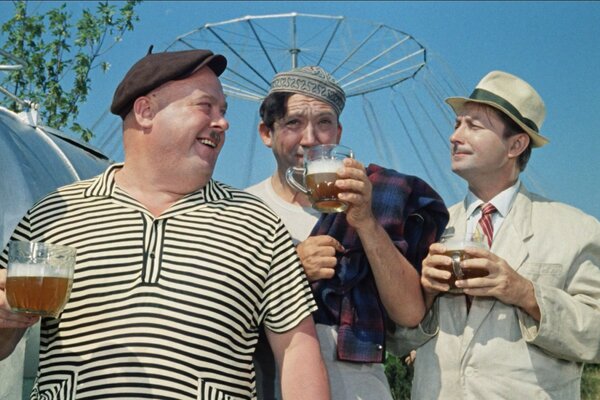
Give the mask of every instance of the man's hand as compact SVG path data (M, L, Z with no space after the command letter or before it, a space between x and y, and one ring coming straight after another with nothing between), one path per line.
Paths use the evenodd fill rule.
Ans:
M469 257L460 264L464 270L473 269L486 270L489 275L456 281L456 286L463 289L465 294L475 297L493 297L507 304L518 307L535 319L539 321L540 317L540 310L536 300L533 285L530 281L520 275L503 259L488 250L474 247L466 247L465 254ZM428 255L423 262L421 279L421 283L425 293L425 299L427 307L431 306L435 297L441 292L449 291L449 285L445 281L451 277L450 271L452 264L451 258L443 254L446 249L442 243L435 243L430 246Z
M440 293L446 292L451 288L447 282L451 275L452 259L444 254L446 247L440 243L433 243L430 247L427 257L422 261L421 282L425 297L426 308L432 306L434 298Z
M519 307L529 314L535 319L539 321L540 317L540 310L535 297L534 290L532 282L519 274L503 259L491 252L483 249L469 247L464 251L470 258L461 262L461 267L466 270L473 268L484 269L488 271L488 276L456 281L456 286L464 289L464 293L473 296L483 296L494 297L506 304L513 305Z
M347 158L344 161L344 167L338 170L338 178L334 184L343 191L337 197L349 205L346 211L346 219L349 224L356 229L363 227L367 223L375 224L375 219L372 210L372 185L368 178L364 166L358 160Z
M340 252L345 251L343 247L337 240L330 236L326 235L309 237L297 246L297 252L309 281L312 282L322 279L329 279L333 277L335 273L335 267L337 263L336 252Z

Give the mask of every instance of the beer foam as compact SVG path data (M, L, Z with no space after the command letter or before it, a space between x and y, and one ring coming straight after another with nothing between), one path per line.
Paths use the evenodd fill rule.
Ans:
M461 251L465 249L465 247L476 247L484 249L487 249L487 245L483 242L464 240L451 239L443 243L446 248L448 252L453 251Z
M317 160L314 160L307 164L307 175L319 173L335 173L339 168L343 166L343 161L334 159L321 159Z
M19 277L38 276L62 278L69 278L69 273L68 269L54 267L46 263L27 263L11 262L9 265L9 277Z

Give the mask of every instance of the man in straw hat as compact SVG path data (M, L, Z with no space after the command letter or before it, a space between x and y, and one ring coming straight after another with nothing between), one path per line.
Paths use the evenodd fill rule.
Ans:
M273 175L247 190L262 198L281 217L297 243L297 250L320 309L314 314L322 352L330 379L332 398L340 400L357 399L383 400L392 398L382 363L386 352L386 328L395 322L402 325L415 326L425 314L418 271L429 245L439 237L447 221L447 210L440 197L423 180L372 164L366 168L356 159L346 158L334 185L342 189L339 198L349 204L346 212L322 214L312 209L308 197L288 184L285 177L288 167L301 166L304 152L317 144L338 144L343 130L339 118L346 100L344 91L331 75L318 66L307 66L279 73L273 78L270 90L260 108L259 134L265 145L272 149L277 165ZM263 376L263 399L271 399L272 379ZM257 365L268 368L268 349L259 348Z
M256 197L211 179L229 124L225 118L226 100L218 76L226 69L226 59L205 49L147 54L131 68L115 91L111 111L122 118L125 162L110 166L102 176L59 189L33 207L18 226L12 239L41 241L76 246L77 258L71 298L59 318L42 318L40 367L32 399L120 398L135 399L255 399L255 382L252 358L261 323L267 327L269 341L280 366L285 399L329 399L329 388L311 313L317 308L292 242L280 219ZM11 352L18 339L37 319L10 311L4 291L0 290L0 358ZM0 288L4 289L7 261L7 251L0 256Z
M526 166L532 149L545 145L549 140L539 133L545 116L545 106L537 92L522 79L502 71L494 71L483 77L469 98L453 97L446 100L457 115L454 133L450 137L452 170L468 182L469 192L464 200L450 208L450 221L446 232L460 238L483 237L490 250L472 247L466 249L468 258L458 264L464 273L478 269L484 276L456 280L456 287L464 289L464 294L448 294L452 259L444 254L446 245L433 243L423 264L421 281L429 311L417 329L397 329L396 352L407 353L413 345L417 348L412 394L414 399L580 399L580 382L583 362L598 363L600 357L600 222L572 207L549 200L527 191L518 176Z

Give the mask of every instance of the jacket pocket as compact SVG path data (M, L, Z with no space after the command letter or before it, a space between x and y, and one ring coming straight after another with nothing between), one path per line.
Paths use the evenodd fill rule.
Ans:
M546 263L525 263L518 271L521 275L536 283L547 286L558 287L563 288L565 281L565 274L562 273L563 269L562 264Z

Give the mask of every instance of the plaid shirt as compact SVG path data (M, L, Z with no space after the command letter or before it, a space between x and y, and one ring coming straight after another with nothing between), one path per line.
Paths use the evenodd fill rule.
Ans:
M332 279L316 281L312 286L319 309L314 313L316 323L339 326L337 350L339 360L362 362L383 362L385 353L385 333L386 325L391 323L381 302L368 259L362 247L360 239L355 230L348 224L344 213L323 214L310 235L329 235L340 241L346 250L343 254L339 254L335 275ZM425 181L413 176L409 176L372 164L367 167L367 174L373 186L372 197L372 209L376 218L408 261L420 272L422 259L427 255L430 244L438 240L448 221L448 212L440 196Z

